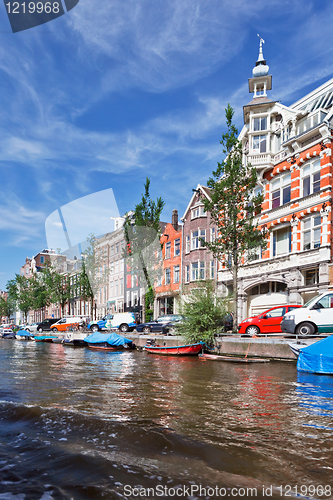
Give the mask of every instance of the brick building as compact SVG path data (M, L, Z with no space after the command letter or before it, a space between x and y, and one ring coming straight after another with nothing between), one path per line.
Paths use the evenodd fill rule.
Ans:
M272 78L268 73L269 69L263 56L261 39L258 60L249 81L249 90L253 98L244 108L244 126L239 137L243 144L244 164L248 162L257 168L258 176L258 189L264 194L264 200L259 218L259 225L268 227L269 233L267 249L263 252L259 247L249 263L239 271L239 290L242 304L239 310L240 320L247 316L257 314L270 307L289 303L302 304L330 286L330 268L332 260L331 230L332 172L333 79L322 85L289 107L267 97L267 93L272 87ZM231 272L222 268L219 272L219 282L224 285L232 284Z
M209 198L209 189L199 184L195 190L182 218L183 223L182 250L182 289L185 294L194 286L196 286L198 281L206 279L217 280L217 262L212 255L202 243L202 240L209 241L214 241L216 236L216 226L211 224L211 218L210 214L204 211L203 198Z
M172 222L165 225L163 233L160 240L162 245L162 273L161 282L155 288L154 318L166 314L170 314L179 312L180 302L181 261L182 251L182 229L178 222L178 211L173 209L172 218Z

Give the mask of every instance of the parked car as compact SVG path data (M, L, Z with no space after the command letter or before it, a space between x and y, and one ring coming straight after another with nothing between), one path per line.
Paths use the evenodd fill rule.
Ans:
M37 330L40 334L41 333L44 331L52 330L51 329L52 325L61 319L62 318L49 318L45 319L37 325Z
M240 334L257 335L261 333L278 333L282 332L280 324L285 314L297 308L301 308L301 305L286 305L282 306L277 306L270 309L256 316L247 318L242 321L239 325L238 329Z
M105 315L102 319L97 321L93 321L88 324L88 328L93 332L102 331L110 329L118 329L122 332L126 332L134 330L139 320L137 314L132 312L125 312L123 313L119 313L109 314Z
M20 330L24 329L25 330L29 332L36 332L38 328L39 322L35 322L35 323L23 325L20 326Z
M161 316L156 319L146 323L142 323L136 326L136 331L140 333L151 333L149 332L158 333L167 333L172 326L173 328L176 324L184 319L184 316L179 314L170 314Z
M295 333L303 337L310 335L321 333L333 333L333 293L328 293L326 292L315 297L309 301L302 307L290 313L286 314L281 323L281 330L285 333Z
M71 328L79 327L79 326L83 327L84 322L82 318L78 316L70 316L72 317L63 318L58 321L57 322L52 324L51 329L54 333L59 332L65 332L69 330Z

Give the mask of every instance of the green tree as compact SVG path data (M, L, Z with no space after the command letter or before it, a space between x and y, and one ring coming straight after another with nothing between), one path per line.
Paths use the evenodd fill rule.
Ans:
M209 280L198 283L198 288L192 289L190 294L184 297L182 303L182 313L186 319L178 324L176 328L177 332L183 335L188 343L194 343L202 341L211 346L214 341L214 335L221 333L225 316L228 312L229 304L229 300L218 296L215 289L215 283Z
M40 290L39 295L39 300L42 301L47 297L47 302L55 304L59 304L61 309L61 315L64 315L64 309L66 304L71 296L71 289L70 278L68 274L59 273L56 266L50 264L44 268L43 273L43 287L45 287L45 296Z
M48 306L51 302L51 293L52 291L50 287L51 281L48 277L49 270L47 264L46 268L37 273L34 273L30 280L30 282L33 310L43 309Z
M6 297L6 298L1 296L0 299L0 316L8 317L8 321L9 320L11 316L15 311L16 310L15 301L10 298L11 297Z
M162 268L160 236L161 236L160 223L160 217L165 203L160 196L155 201L151 199L150 190L150 180L147 176L144 186L144 192L140 203L135 206L133 215L126 214L124 226L125 237L127 244L124 255L131 268L131 272L137 276L139 284L145 291L143 315L145 321L146 313L151 310L154 299L154 287L155 283L161 275ZM146 294L150 299L146 302Z
M107 284L110 269L108 267L106 259L106 255L104 255L98 245L98 240L92 233L87 239L88 244L82 256L81 267L77 280L77 288L80 292L80 296L82 299L91 303L91 310L96 320L96 306L94 311L95 298L101 286Z
M244 265L258 247L265 248L267 233L259 228L256 214L260 212L263 199L261 192L254 196L254 191L257 185L257 170L249 164L244 165L242 159L242 145L238 138L238 130L232 122L234 111L228 103L226 114L227 132L223 134L220 142L224 147L223 151L225 158L212 173L212 177L208 180L207 185L210 189L210 200L204 199L205 210L211 214L212 221L217 227L217 236L214 242L205 242L205 244L217 259L223 263L231 272L233 277L234 311L234 330L237 331L238 319L238 274L240 266Z
M29 310L33 307L32 295L31 290L30 284L30 280L24 276L16 274L14 279L8 281L6 287L8 294L9 299L13 301L16 305L18 309L22 312L26 321Z

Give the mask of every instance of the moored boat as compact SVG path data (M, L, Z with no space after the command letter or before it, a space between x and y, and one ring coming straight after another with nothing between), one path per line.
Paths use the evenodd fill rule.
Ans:
M16 332L15 338L19 340L33 340L34 338L34 334L30 334L32 333L26 330L23 329Z
M37 342L53 342L53 339L57 339L59 337L52 335L47 335L45 336L35 336L34 339Z
M127 339L113 332L109 334L95 332L84 339L84 341L88 344L89 348L96 349L112 351L132 348L133 344L132 340Z
M300 351L297 362L297 371L306 372L320 374L333 375L333 336L331 335L308 346L302 348Z
M206 354L199 354L199 358L203 360L210 360L227 362L242 363L260 363L269 362L270 360L271 359L265 358L246 357L244 356L226 356L222 355Z
M198 355L204 345L203 341L198 343L178 346L167 346L151 345L145 344L144 349L149 353L164 355L176 355L180 356L187 355Z

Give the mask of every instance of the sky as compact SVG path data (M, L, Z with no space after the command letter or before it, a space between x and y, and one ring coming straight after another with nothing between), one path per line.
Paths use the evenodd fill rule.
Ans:
M95 194L96 205L112 191L121 215L132 209L140 201L146 176L150 178L152 199L161 196L165 202L162 221L169 222L174 208L182 216L198 183L205 184L222 156L221 135L225 130L225 109L229 102L235 110L234 121L240 131L243 124L242 107L253 98L248 89L248 79L258 57L259 43L258 32L265 41L263 51L273 77L273 87L269 97L288 105L333 77L332 8L329 0L167 0L161 1L127 0L81 0L71 11L46 24L13 34L4 5L0 4L0 177L1 181L0 212L0 290L19 272L27 257L31 257L46 247L45 220L54 212L80 198Z

